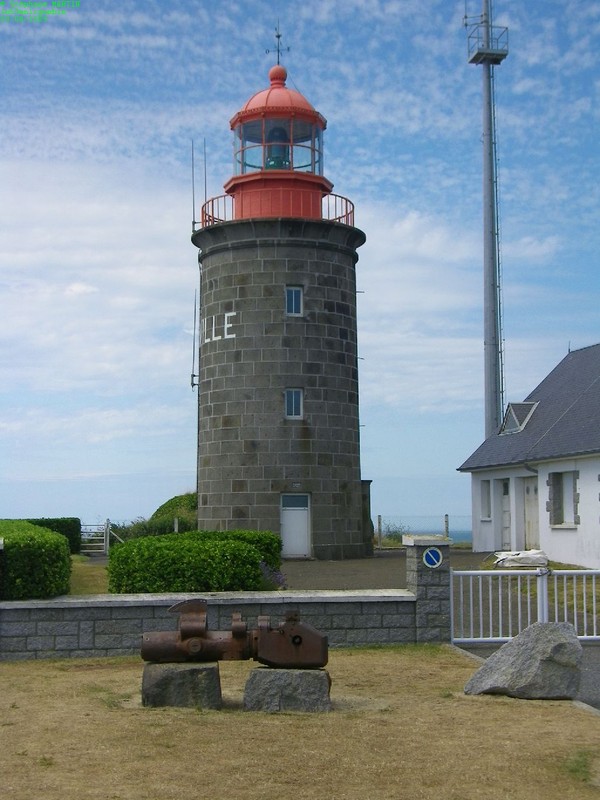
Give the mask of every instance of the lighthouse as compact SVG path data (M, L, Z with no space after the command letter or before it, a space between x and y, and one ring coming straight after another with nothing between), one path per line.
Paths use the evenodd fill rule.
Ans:
M357 249L365 242L365 234L354 226L354 206L348 199L332 194L333 185L323 174L323 135L327 122L302 94L286 86L287 70L278 63L269 70L269 86L253 95L229 122L233 135L233 174L224 185L225 194L205 201L199 223L195 223L191 241L199 249L200 285L200 319L198 391L198 528L220 530L241 529L270 530L281 536L283 557L330 559L356 558L372 554L372 531L369 502L369 481L362 481L360 467L356 292Z

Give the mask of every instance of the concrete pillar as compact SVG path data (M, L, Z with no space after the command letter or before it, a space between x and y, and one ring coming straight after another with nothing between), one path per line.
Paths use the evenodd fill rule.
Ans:
M446 642L451 641L451 622L450 617L451 585L449 555L450 539L440 536L427 536L405 535L402 542L407 548L406 571L406 589L417 596L416 609L415 641L419 643Z

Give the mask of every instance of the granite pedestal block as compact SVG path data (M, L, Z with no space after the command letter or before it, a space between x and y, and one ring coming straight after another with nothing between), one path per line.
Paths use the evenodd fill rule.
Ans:
M244 694L244 710L249 711L277 712L286 711L313 712L326 712L332 710L330 695L331 680L327 670L276 669L260 667L251 671L246 684Z
M144 668L142 687L142 705L152 707L169 706L219 710L222 706L222 698L218 663L168 663L164 664L154 663L147 663Z

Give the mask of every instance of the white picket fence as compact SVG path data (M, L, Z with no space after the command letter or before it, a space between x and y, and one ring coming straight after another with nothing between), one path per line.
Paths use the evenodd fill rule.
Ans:
M600 571L584 570L554 570L539 568L532 570L505 570L451 571L451 615L452 639L455 644L498 643L507 641L534 622L569 622L574 626L581 640L600 640L598 613L600 609L597 592L600 585Z

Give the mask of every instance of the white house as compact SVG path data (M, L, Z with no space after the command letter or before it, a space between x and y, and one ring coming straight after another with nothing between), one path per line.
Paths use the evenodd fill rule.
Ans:
M600 343L568 354L523 402L509 404L500 429L491 436L459 467L459 471L471 473L473 549L477 551L541 549L553 560L600 570Z

